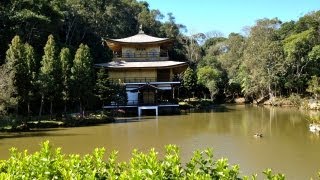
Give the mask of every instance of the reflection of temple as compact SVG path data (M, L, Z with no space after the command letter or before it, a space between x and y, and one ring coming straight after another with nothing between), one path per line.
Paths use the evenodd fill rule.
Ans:
M128 98L127 104L123 105L115 105L118 107L135 107L149 109L157 109L163 107L177 107L178 103L175 101L176 95L176 87L181 83L175 78L177 74L182 72L187 68L187 64L185 62L181 62L169 60L168 50L172 45L172 40L165 38L160 38L147 35L140 29L139 33L130 37L119 39L109 39L105 40L106 43L111 50L113 50L114 57L112 61L108 63L96 64L96 66L103 67L107 69L109 77L112 81L118 82L120 81L124 83L126 87ZM113 106L105 106L105 108L113 108Z

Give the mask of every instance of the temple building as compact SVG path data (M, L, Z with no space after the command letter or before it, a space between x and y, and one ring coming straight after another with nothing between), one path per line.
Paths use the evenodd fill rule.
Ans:
M175 77L187 69L187 62L182 62L171 60L168 55L168 50L172 47L173 41L168 38L161 38L150 36L144 33L141 27L139 33L133 36L119 39L103 39L104 43L113 51L113 61L106 63L96 64L97 67L102 67L107 70L110 80L116 82L121 82L125 84L128 98L127 104L122 105L116 104L112 104L105 106L105 108L122 107L138 107L138 114L140 115L142 109L155 109L158 113L158 108L165 107L178 107L178 102L176 101L178 89L176 87L180 86L180 81Z

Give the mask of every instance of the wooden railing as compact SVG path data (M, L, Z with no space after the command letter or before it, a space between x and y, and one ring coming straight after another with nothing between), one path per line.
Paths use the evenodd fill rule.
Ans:
M178 104L178 100L174 99L170 100L162 101L158 100L153 103L147 103L141 102L137 100L127 100L129 101L125 104L118 104L114 102L112 102L108 105L113 106L131 106L129 105L135 106L152 105L171 105Z
M159 79L155 77L128 77L124 78L109 78L109 81L112 83L140 83L157 82L176 82L180 80L175 77L171 77L168 79Z
M169 59L168 55L168 51L165 51L161 52L141 52L125 53L117 52L113 54L114 59L119 60L130 60L130 59L134 60L138 59L153 60L167 60Z

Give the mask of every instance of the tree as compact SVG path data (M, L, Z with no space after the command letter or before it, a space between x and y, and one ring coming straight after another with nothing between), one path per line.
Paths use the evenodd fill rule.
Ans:
M13 89L16 94L11 94L14 96L13 97L17 98L16 111L17 116L18 114L19 106L22 102L26 102L26 101L28 97L28 85L30 81L29 82L28 75L28 71L25 53L25 47L23 43L21 41L19 36L15 36L12 40L11 45L10 43L9 48L6 53L6 61L5 68L10 78L14 78L12 80L8 80L8 82L13 82L11 83L7 83L14 86Z
M16 96L17 92L16 87L14 84L14 71L13 71L6 67L7 65L5 64L1 66L0 67L0 115L2 116L7 114L9 109L15 109L18 103Z
M313 47L311 51L312 52L309 52L308 56L310 60L315 61L320 61L320 45L317 45Z
M316 76L312 76L311 78L312 79L308 81L308 85L307 92L313 93L312 94L316 97L314 98L318 99L320 92L320 78Z
M212 101L214 97L218 92L219 90L217 86L217 82L215 80L211 80L205 84L205 87L207 87L210 93L210 98Z
M190 94L190 92L194 93L195 90L197 85L197 78L196 74L192 68L188 67L184 73L183 76L183 87L185 87Z
M26 45L25 43L25 55L27 66L27 74L25 74L26 78L27 84L28 85L26 90L27 90L28 95L26 99L27 103L27 112L29 116L30 114L30 103L35 94L36 88L37 69L35 54L34 49L32 46L27 43Z
M68 48L62 48L59 56L60 60L61 68L61 72L62 88L61 86L62 94L62 98L64 102L64 112L66 115L67 107L67 101L70 100L71 78L71 73L72 61L70 51Z
M53 35L49 35L48 40L44 48L44 54L42 57L41 66L39 76L39 88L41 96L41 101L39 113L39 116L41 116L44 102L45 98L48 98L50 102L50 118L52 118L53 102L54 98L56 98L59 93L59 87L60 89L59 82L57 76L61 75L60 70L59 72L60 64L57 55L56 45L54 39Z
M292 35L283 40L284 51L286 56L284 64L288 67L286 76L287 82L292 82L286 86L290 89L295 89L297 93L301 91L305 86L307 81L308 71L308 66L310 66L312 61L308 57L309 52L312 51L312 47L316 44L317 40L317 32L312 29L310 29L300 33Z
M148 34L154 35L155 36L159 36L160 34L161 21L164 17L159 10L151 10L147 7L144 7L140 13L138 15L138 23L143 26L143 31Z
M203 53L207 54L205 55L217 56L224 52L225 52L226 43L225 45L226 38L222 37L213 37L206 40L202 47Z
M192 63L198 63L198 62L201 58L201 49L199 43L200 42L206 38L205 34L201 33L197 33L185 38L187 39L186 40L185 47L188 60Z
M53 0L49 1L45 0L35 1L28 1L15 0L11 1L4 2L6 11L9 17L6 25L6 29L8 29L8 33L15 34L19 34L23 39L34 47L36 52L40 53L42 50L42 45L46 42L46 38L49 34L49 32L56 34L58 34L62 24L62 13L60 8L63 3L59 2L59 0Z
M188 60L186 55L187 53L185 46L184 46L186 38L184 38L183 33L182 35L181 31L186 31L186 27L184 25L175 23L175 18L172 13L168 13L167 16L168 16L168 20L163 23L162 24L160 28L160 32L159 36L162 37L167 37L173 39L175 43L174 42L173 46L171 50L169 50L169 54L172 59L177 59L184 60L184 61Z
M308 70L308 74L311 75L315 75L320 76L320 62L319 64L320 60L320 45L315 45L312 49L308 54L308 57L311 62L309 66L310 68Z
M112 94L111 101L112 101L119 105L124 104L126 104L128 100L125 84L124 84L120 82L116 83L111 85L111 89L113 96Z
M248 38L244 52L241 73L241 77L243 92L248 96L255 98L265 97L267 95L273 96L278 81L276 81L277 77L281 72L281 66L283 59L283 54L281 45L278 40L279 39L276 33L277 28L280 26L280 21L277 19L262 19L257 21L256 25L251 28L250 34Z
M213 96L218 92L218 85L217 85L219 81L220 75L220 74L219 70L214 68L211 66L205 66L200 68L199 68L197 72L198 82L198 84L205 86L209 90L211 99L213 100Z
M228 38L224 42L225 47L226 51L217 57L218 62L220 63L222 68L226 71L228 80L225 83L225 87L226 87L224 91L226 95L227 96L231 94L233 100L236 94L237 95L242 94L241 91L241 87L240 68L243 61L243 53L245 46L245 37L244 37L239 34L231 33Z
M82 117L83 117L85 109L85 104L90 96L94 87L93 80L93 69L92 59L90 54L90 50L88 46L83 44L80 44L79 48L77 49L73 63L73 67L71 69L71 76L73 92L73 96L78 100L80 107L81 118Z
M119 105L128 103L127 102L127 94L125 85L120 81L116 83L110 83L108 76L108 75L105 70L105 69L101 68L97 73L97 78L95 86L95 95L101 100L103 105L105 105L105 103L109 103L113 102Z
M291 35L295 32L295 23L294 21L290 21L288 22L284 22L281 26L277 31L277 33L280 39L282 40Z
M296 23L294 29L296 33L300 33L307 30L312 29L318 31L320 27L319 28L320 23L319 21L320 15L320 11L314 11L309 13L308 13L300 18L299 19Z
M97 78L95 86L95 95L99 98L103 105L107 102L111 102L112 97L116 95L114 92L116 91L116 89L112 89L111 85L108 78L108 74L104 71L106 70L102 68L98 71L97 76Z

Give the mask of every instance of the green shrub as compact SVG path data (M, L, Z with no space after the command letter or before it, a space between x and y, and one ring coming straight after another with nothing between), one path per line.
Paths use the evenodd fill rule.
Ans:
M288 99L292 105L296 106L300 106L302 102L302 99L300 95L296 94L291 94L288 98Z
M249 177L239 175L239 165L229 166L227 159L214 160L212 150L208 149L204 151L196 151L190 161L184 167L181 163L178 146L170 145L166 146L166 153L161 161L158 157L158 153L152 148L148 153L144 153L134 150L132 154L132 158L127 162L117 162L117 151L112 152L106 161L103 160L105 151L104 149L95 149L92 154L82 156L74 154L68 155L62 154L60 148L52 149L48 141L42 144L40 151L28 155L27 151L19 152L14 148L11 149L11 155L9 159L0 161L0 179L90 179L155 179L217 179L232 180L249 179ZM274 179L278 180L285 179L284 175L280 174L273 174L269 168L264 173L267 179ZM252 175L250 179L256 179L257 175Z

